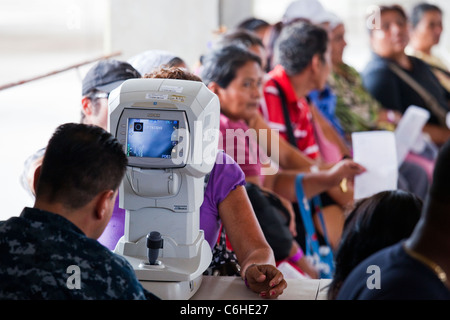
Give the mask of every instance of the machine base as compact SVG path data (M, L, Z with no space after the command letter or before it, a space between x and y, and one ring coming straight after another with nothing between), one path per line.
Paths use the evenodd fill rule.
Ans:
M196 293L200 286L202 281L202 275L193 280L187 281L172 282L170 281L146 281L140 280L141 285L146 289L158 297L163 300L188 300Z

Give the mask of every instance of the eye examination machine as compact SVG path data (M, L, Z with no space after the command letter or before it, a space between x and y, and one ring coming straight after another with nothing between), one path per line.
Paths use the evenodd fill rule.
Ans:
M197 290L201 284L203 272L208 268L212 258L211 249L199 227L200 219L199 209L203 201L205 177L213 168L217 151L220 107L218 98L202 82L170 79L142 79L128 79L119 87L111 92L109 99L109 130L123 145L128 161L126 173L119 189L119 206L126 210L124 234L115 248L115 252L123 256L131 263L140 282L148 290L163 299L189 299Z

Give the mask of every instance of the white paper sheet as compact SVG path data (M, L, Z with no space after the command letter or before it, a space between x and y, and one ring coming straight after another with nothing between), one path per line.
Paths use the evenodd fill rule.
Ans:
M354 200L370 196L381 191L397 189L398 172L396 142L394 132L386 131L371 131L367 132L358 132L352 133L353 160L365 167L367 171L355 177L354 186Z
M430 112L426 109L411 105L407 109L403 115L396 128L395 133L397 149L397 158L399 168L410 151L414 146L418 147L417 144L421 142L421 136L423 128L430 116Z

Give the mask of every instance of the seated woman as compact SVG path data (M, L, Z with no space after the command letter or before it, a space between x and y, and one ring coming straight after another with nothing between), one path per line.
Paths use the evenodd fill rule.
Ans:
M408 23L407 16L401 6L395 5L391 6L380 6L380 29L370 29L370 42L373 53L372 59L368 63L362 73L363 84L370 94L386 108L403 114L409 106L413 105L424 108L430 111L430 118L423 130L437 146L443 145L450 137L450 131L446 123L446 117L449 110L449 94L441 85L426 63L419 59L405 54L405 48L409 42ZM430 95L435 99L429 99Z
M329 169L334 163L325 163L316 159L311 158L297 147L290 144L287 139L279 139L280 136L277 131L272 130L261 113L257 113L245 121L250 128L256 130L256 136L258 144L271 158L278 166L284 170L309 171L313 172L319 169ZM329 227L328 233L332 233L335 228L338 237L342 227L344 207L353 201L353 193L350 187L349 192L344 192L338 187L334 187L327 190L321 196L323 207L324 218L333 228ZM262 62L266 61L266 51L262 42L256 35L248 31L240 29L236 29L223 34L216 43L214 49L221 47L232 45L237 45L244 46L248 50L259 56ZM271 152L272 148L276 149L274 158ZM321 224L318 223L319 232L322 233ZM267 132L267 138L259 139ZM265 103L263 97L261 97L261 104ZM291 229L295 228L294 222L292 223ZM298 239L299 243L303 243L303 239ZM277 145L273 148L272 141ZM301 230L301 221L298 221ZM295 204L294 210L298 209ZM265 80L266 74L262 79ZM227 72L226 68L222 69ZM292 219L291 221L296 222Z
M346 139L351 146L351 136L353 132L380 130L385 130L394 131L401 118L402 114L398 112L384 108L363 86L362 79L357 70L343 61L343 54L347 44L345 38L345 26L343 20L334 14L330 22L330 45L331 53L332 71L328 79L330 86L336 95L336 113L344 130ZM435 161L426 158L414 152L410 152L404 162L399 168L399 175L398 188L404 190L413 192L424 200L429 186Z
M281 170L274 172L262 166L261 158L257 155L264 155L256 140L246 133L249 129L246 121L259 113L259 103L262 96L262 82L263 72L261 66L261 59L257 56L244 48L234 45L217 48L204 56L202 78L209 88L218 95L221 106L221 126L222 140L225 151L234 157L245 173L246 181L267 189L292 203L297 201L295 182L299 171ZM365 169L351 160L345 160L340 162L327 171L306 174L303 186L306 196L311 197L332 187L337 186L344 177L350 181ZM228 143L228 134L237 135L238 143L230 145ZM238 157L244 151L245 156L243 161ZM256 146L256 152L250 152L252 146ZM251 143L246 143L247 138Z
M422 60L428 64L437 78L438 78L442 86L450 93L450 70L446 62L445 62L433 50L439 43L443 31L442 16L442 9L433 4L423 2L414 6L410 15L411 24L410 39L408 46L405 48L405 52L409 55L414 56Z
M205 231L205 236L212 248L216 243L221 224L225 228L227 237L235 254L240 264L242 256L239 252L242 245L249 248L252 242L246 244L247 228L253 229L252 221L244 221L247 215L256 218L252 205L250 211L246 210L247 203L243 206L242 201L237 198L229 197L230 190L236 188L236 185L245 186L246 181L244 173L239 165L226 152L219 152L217 160L211 173L208 178L208 182L205 191L205 197L200 212L200 228ZM303 272L311 278L317 278L317 272L304 256L299 245L292 241L291 248L287 248L290 257L293 264L297 266ZM199 77L182 69L176 68L159 68L148 74L144 78L165 78L201 81ZM228 199L230 204L237 206L226 210L220 210L221 203ZM260 225L257 220L258 230L261 230ZM278 258L278 252L274 252L274 256ZM247 199L247 192L244 190Z
M277 269L273 253L262 232L249 201L244 187L245 179L243 172L235 162L225 153L219 151L213 168L208 177L205 189L204 200L200 208L200 229L204 230L205 237L212 249L217 241L221 225L223 224L237 258L240 268L240 274L249 288L263 297L270 298L276 298L281 294L287 285L282 273ZM147 74L143 78L163 78L201 81L201 79L181 68L158 68Z

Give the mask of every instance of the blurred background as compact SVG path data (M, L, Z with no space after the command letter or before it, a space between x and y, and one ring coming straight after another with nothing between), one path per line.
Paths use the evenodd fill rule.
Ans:
M33 206L33 199L21 185L21 176L25 160L37 150L45 146L56 127L65 122L80 122L81 81L87 71L97 60L106 57L125 60L136 54L149 49L162 49L171 51L181 57L193 68L217 35L218 30L229 29L248 17L259 17L271 23L279 22L290 0L96 0L1 0L0 5L0 197L2 206L0 220L19 215L24 206ZM370 56L368 37L365 18L370 5L398 3L407 10L420 1L402 0L393 1L345 0L320 0L324 7L340 16L345 21L347 46L343 59L360 71ZM445 61L450 62L450 0L430 1L443 9L444 30L439 47L434 48Z

